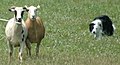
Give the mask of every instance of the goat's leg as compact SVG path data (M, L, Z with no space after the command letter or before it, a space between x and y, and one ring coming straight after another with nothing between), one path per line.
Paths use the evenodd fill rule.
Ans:
M9 42L11 41L7 40L7 43L9 47L9 58L8 56L9 60L9 64L11 62L11 58L13 53L13 45Z
M18 57L19 57L20 62L22 62L22 54L25 43L24 41L21 43L20 44L19 53Z
M36 51L36 56L38 56L39 52L39 48L41 40L38 44L37 42Z
M31 43L27 38L26 43L27 51L27 55L28 53L30 57L31 55Z

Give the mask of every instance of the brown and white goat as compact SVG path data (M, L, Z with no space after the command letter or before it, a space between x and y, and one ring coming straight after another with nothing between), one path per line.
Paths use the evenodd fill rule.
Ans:
M26 25L28 30L28 35L26 43L26 45L29 51L28 50L30 57L31 55L31 43L37 43L36 50L36 56L38 56L39 51L39 47L42 39L44 38L45 34L45 29L42 21L41 18L36 15L37 13L38 8L40 8L39 4L37 7L31 6L29 7L25 6L26 8L27 13L28 11L28 17L26 21L25 22Z
M24 8L22 7L14 7L16 6L12 7L9 9L9 11L14 12L14 17L9 20L6 26L5 32L6 36L7 43L9 47L10 59L8 60L10 60L13 53L13 51L14 47L19 46L20 46L19 51L19 55L18 56L21 63L22 61L22 52L25 45L25 41L27 37L27 30L24 22L23 19Z

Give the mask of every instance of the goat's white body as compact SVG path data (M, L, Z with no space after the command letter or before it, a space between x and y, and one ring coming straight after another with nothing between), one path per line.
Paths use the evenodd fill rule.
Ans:
M23 35L24 33L26 39L27 35L27 31L24 21L22 21L22 24L16 24L16 22L14 18L13 18L9 20L6 26L5 32L6 34L6 38L11 41L12 44L15 45L19 43L17 42L22 42L21 38L22 40L22 33L21 33L23 29L24 31Z
M27 36L27 30L24 22L23 19L21 24L16 23L16 22L15 18L13 18L9 20L6 26L5 32L7 41L7 43L9 46L10 47L9 52L13 52L13 49L12 51L10 46L14 47L15 46L19 46L20 44L19 57L19 58L22 62L22 57L21 56L23 49L25 45L25 41ZM23 30L23 34L22 32ZM22 41L22 39L23 39L23 40Z

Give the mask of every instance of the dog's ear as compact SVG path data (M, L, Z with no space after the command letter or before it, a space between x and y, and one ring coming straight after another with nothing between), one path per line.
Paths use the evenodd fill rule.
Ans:
M90 24L88 25L91 26L95 25L96 24L92 23Z

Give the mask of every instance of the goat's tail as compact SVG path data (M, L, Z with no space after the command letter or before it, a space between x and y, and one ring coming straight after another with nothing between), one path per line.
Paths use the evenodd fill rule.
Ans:
M1 21L9 21L6 19L2 19L0 18Z

